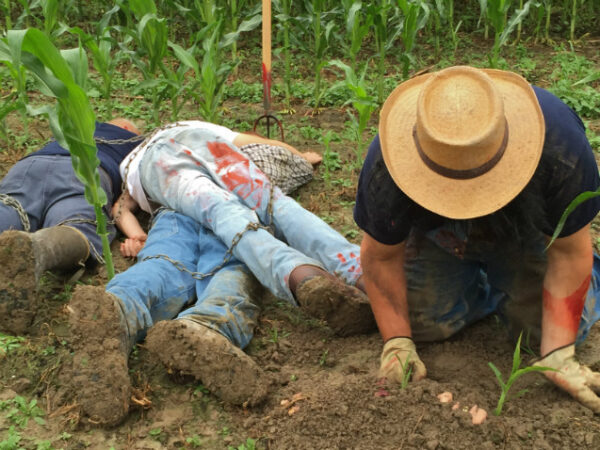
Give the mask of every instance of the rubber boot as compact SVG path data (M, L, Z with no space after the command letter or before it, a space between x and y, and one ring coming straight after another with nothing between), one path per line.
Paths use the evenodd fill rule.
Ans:
M358 288L346 284L342 281L319 267L307 265L302 265L294 269L289 278L289 286L301 309L313 317L326 321L329 327L339 336L347 336L372 332L376 329L376 324L367 295Z
M79 406L81 417L90 424L100 426L113 426L119 424L128 414L132 389L128 369L128 356L132 347L128 334L126 323L121 311L118 298L104 290L102 286L78 285L74 291L68 306L70 331L69 343L74 353L71 361L64 364L59 375L60 383L68 392L62 394L66 401L74 402Z
M160 321L151 328L146 339L146 348L158 357L164 365L185 375L192 375L223 401L238 405L253 405L259 403L266 397L269 383L260 367L246 354L221 334L192 320L179 319L170 321Z
M81 267L89 255L89 245L87 240L81 232L75 228L64 226L55 226L31 233L11 230L3 232L0 236L0 330L15 334L23 334L28 330L37 312L39 299L37 292L42 275L47 271L63 271Z

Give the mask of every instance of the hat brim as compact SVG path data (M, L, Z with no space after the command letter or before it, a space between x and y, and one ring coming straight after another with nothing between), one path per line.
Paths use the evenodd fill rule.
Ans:
M490 69L482 69L492 79L504 102L504 111L509 130L507 146L501 159L492 169L482 175L469 179L454 179L443 176L430 169L419 156L413 137L413 128L416 122L417 101L422 87L432 74L423 75L404 82L393 91L384 104L380 115L379 134L384 161L394 181L403 192L418 204L439 215L454 219L469 219L493 213L507 204L519 194L531 179L538 165L544 143L545 127L544 118L536 96L528 82L518 75L510 72Z

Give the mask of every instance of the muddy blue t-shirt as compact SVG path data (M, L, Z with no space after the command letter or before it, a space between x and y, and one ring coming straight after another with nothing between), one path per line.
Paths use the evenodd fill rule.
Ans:
M119 166L122 161L141 141L141 139L136 141L120 144L112 144L97 142L97 155L100 161L100 165L106 172L109 176L112 182L114 197L113 201L120 195L122 182L119 170ZM107 123L96 122L94 137L107 140L128 139L136 136L134 133L114 125ZM33 156L44 155L59 155L70 156L69 152L53 140L39 150L26 156L25 158Z
M552 235L564 211L574 198L582 192L597 190L600 184L598 169L592 149L586 137L584 125L575 112L554 95L543 89L533 86L545 119L545 141L540 162L533 177L523 191L533 191L541 203L542 216L537 219L536 228L547 235ZM446 219L418 205L401 191L390 176L382 157L379 136L375 136L369 148L359 179L354 216L356 224L378 242L389 245L398 244L406 239L412 227L427 230L440 226ZM596 197L579 205L569 216L559 237L569 236L591 222L600 209L600 197Z

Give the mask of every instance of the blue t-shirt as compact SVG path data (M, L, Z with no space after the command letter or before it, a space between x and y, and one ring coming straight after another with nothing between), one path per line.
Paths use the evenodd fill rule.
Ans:
M524 190L537 195L544 216L536 219L536 228L547 235L552 235L563 213L572 200L582 192L597 190L600 184L598 169L592 149L586 137L584 125L575 112L554 95L543 89L533 86L545 119L545 141L540 162L533 177ZM406 239L412 227L427 230L434 228L449 220L423 208L403 193L394 182L385 165L381 151L379 136L375 136L369 148L359 179L354 216L356 224L377 241L389 245L398 244ZM596 197L579 205L568 218L559 237L569 236L591 222L600 209L600 197Z
M122 144L110 144L97 142L97 155L100 161L100 165L106 172L109 176L112 182L114 197L112 200L114 202L121 192L121 187L122 181L119 170L119 165L128 154L141 142L141 139ZM134 133L114 125L107 123L96 122L94 137L108 140L127 139L137 136ZM70 156L70 153L53 140L39 150L26 156L25 158L40 155L59 155Z

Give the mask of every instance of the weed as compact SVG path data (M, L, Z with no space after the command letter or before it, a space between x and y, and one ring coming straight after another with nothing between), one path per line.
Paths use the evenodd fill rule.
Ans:
M279 343L280 339L288 337L291 333L283 329L280 333L277 328L273 327L269 330L269 336L268 341L273 343L275 344Z
M162 431L162 429L160 428L154 428L156 429L151 429L148 434L152 437L156 439L157 438L161 435Z
M193 448L197 448L202 446L202 442L200 438L197 434L193 435L193 436L186 438L186 444L187 444Z
M322 354L319 360L319 366L321 367L325 367L327 363L328 353L329 355L329 350L327 349L325 349Z
M256 440L250 438L246 438L248 439L243 443L236 447L230 446L227 447L227 450L256 450Z
M502 390L494 413L497 417L501 414L503 406L507 398L508 392L513 383L521 376L527 373L534 372L551 371L555 371L555 369L539 366L529 366L524 368L520 368L522 360L520 353L521 345L522 333L520 333L513 355L513 362L511 372L506 382L504 382L502 375L496 366L491 362L487 363L494 373ZM526 390L518 392L518 396L523 394Z
M14 426L10 426L6 438L0 441L0 450L13 450L23 448L18 445L21 440L21 436L16 430Z
M218 434L222 436L223 437L229 436L231 434L231 430L226 426L225 426L221 428L222 429L218 431Z
M193 394L195 396L199 396L200 394L205 395L209 394L209 391L204 385L200 384L194 389Z
M0 332L0 357L5 356L12 351L17 349L21 347L21 345L25 340L25 338L19 336L15 336L5 335Z
M37 406L37 400L33 399L28 403L24 397L17 396L6 402L2 402L1 409L12 404L12 408L8 412L6 416L9 420L21 428L25 428L27 425L30 419L32 419L37 423L41 425L45 424L45 420L42 418L44 415L44 411Z
M297 375L293 374L291 374L290 377L290 381L293 382L297 381L298 379Z

